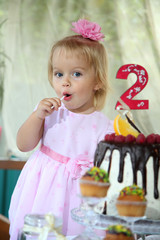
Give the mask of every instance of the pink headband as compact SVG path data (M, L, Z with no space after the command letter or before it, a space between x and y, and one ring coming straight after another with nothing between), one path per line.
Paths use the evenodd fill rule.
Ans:
M76 22L72 22L72 25L75 27L71 30L81 35L85 38L88 38L92 40L99 41L104 41L103 38L105 37L103 33L101 33L101 28L97 23L88 21L89 20L84 19L80 19Z

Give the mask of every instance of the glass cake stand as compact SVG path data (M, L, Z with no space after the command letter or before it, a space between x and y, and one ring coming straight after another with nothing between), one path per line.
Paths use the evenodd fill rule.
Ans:
M79 223L80 224L86 227L84 232L80 235L73 239L75 240L79 240L86 239L84 240L98 239L102 239L97 236L96 237L94 230L92 229L106 230L106 228L110 225L114 225L116 224L123 225L130 228L131 230L135 235L138 234L144 239L146 234L151 234L151 235L155 234L160 235L160 221L156 221L147 219L146 216L140 217L125 217L117 215L113 216L95 213L94 214L94 219L90 220L87 213L85 212L87 211L82 208L73 208L71 212L72 219ZM92 214L90 217L93 216Z
M86 197L80 195L78 196L82 199L83 203L80 207L81 208L75 208L71 210L71 215L73 219L74 220L79 223L85 226L85 230L80 235L76 236L73 240L83 240L81 239L88 240L100 240L101 238L97 236L94 230L95 228L98 229L104 229L104 225L102 228L101 223L99 226L100 219L100 215L95 212L94 209L101 201L106 201L107 198L106 197L104 198Z
M118 215L117 217L125 221L124 225L129 228L130 228L133 233L134 231L134 225L136 221L137 223L137 221L146 219L146 216L139 217L135 217L123 216Z
M137 218L131 217L123 217L118 215L114 215L114 216L96 213L97 221L93 222L91 228L88 229L88 218L86 214L84 209L80 208L75 208L71 210L71 215L73 219L74 220L80 224L87 227L86 232L90 234L90 229L93 233L93 229L97 229L104 230L110 225L120 224L121 225L125 225L127 228L129 224L131 224L133 229L131 229L134 234L140 235L144 240L146 235L160 235L160 220L155 220L147 218L146 216L142 217L135 217ZM81 239L86 239L88 238L83 238L83 233Z

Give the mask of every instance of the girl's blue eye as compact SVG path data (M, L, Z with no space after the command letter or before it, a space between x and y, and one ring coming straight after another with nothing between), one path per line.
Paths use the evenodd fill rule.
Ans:
M76 77L82 76L81 75L81 73L77 72L76 71L73 75Z
M63 76L63 74L58 72L58 73L55 74L58 78Z

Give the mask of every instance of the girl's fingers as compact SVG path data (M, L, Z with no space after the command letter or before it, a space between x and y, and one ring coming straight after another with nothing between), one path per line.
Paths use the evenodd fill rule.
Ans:
M42 102L41 100L37 109L37 113L40 118L44 118L52 113L55 110L59 110L57 109L61 106L61 102L59 98L46 98L42 100Z
M58 109L61 105L61 100L58 98L53 98L49 99L49 100L51 104L51 109L58 110Z

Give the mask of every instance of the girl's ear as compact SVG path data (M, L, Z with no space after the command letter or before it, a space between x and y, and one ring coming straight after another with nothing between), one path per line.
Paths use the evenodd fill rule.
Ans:
M96 91L100 89L101 87L102 89L101 83L96 83L94 89Z

